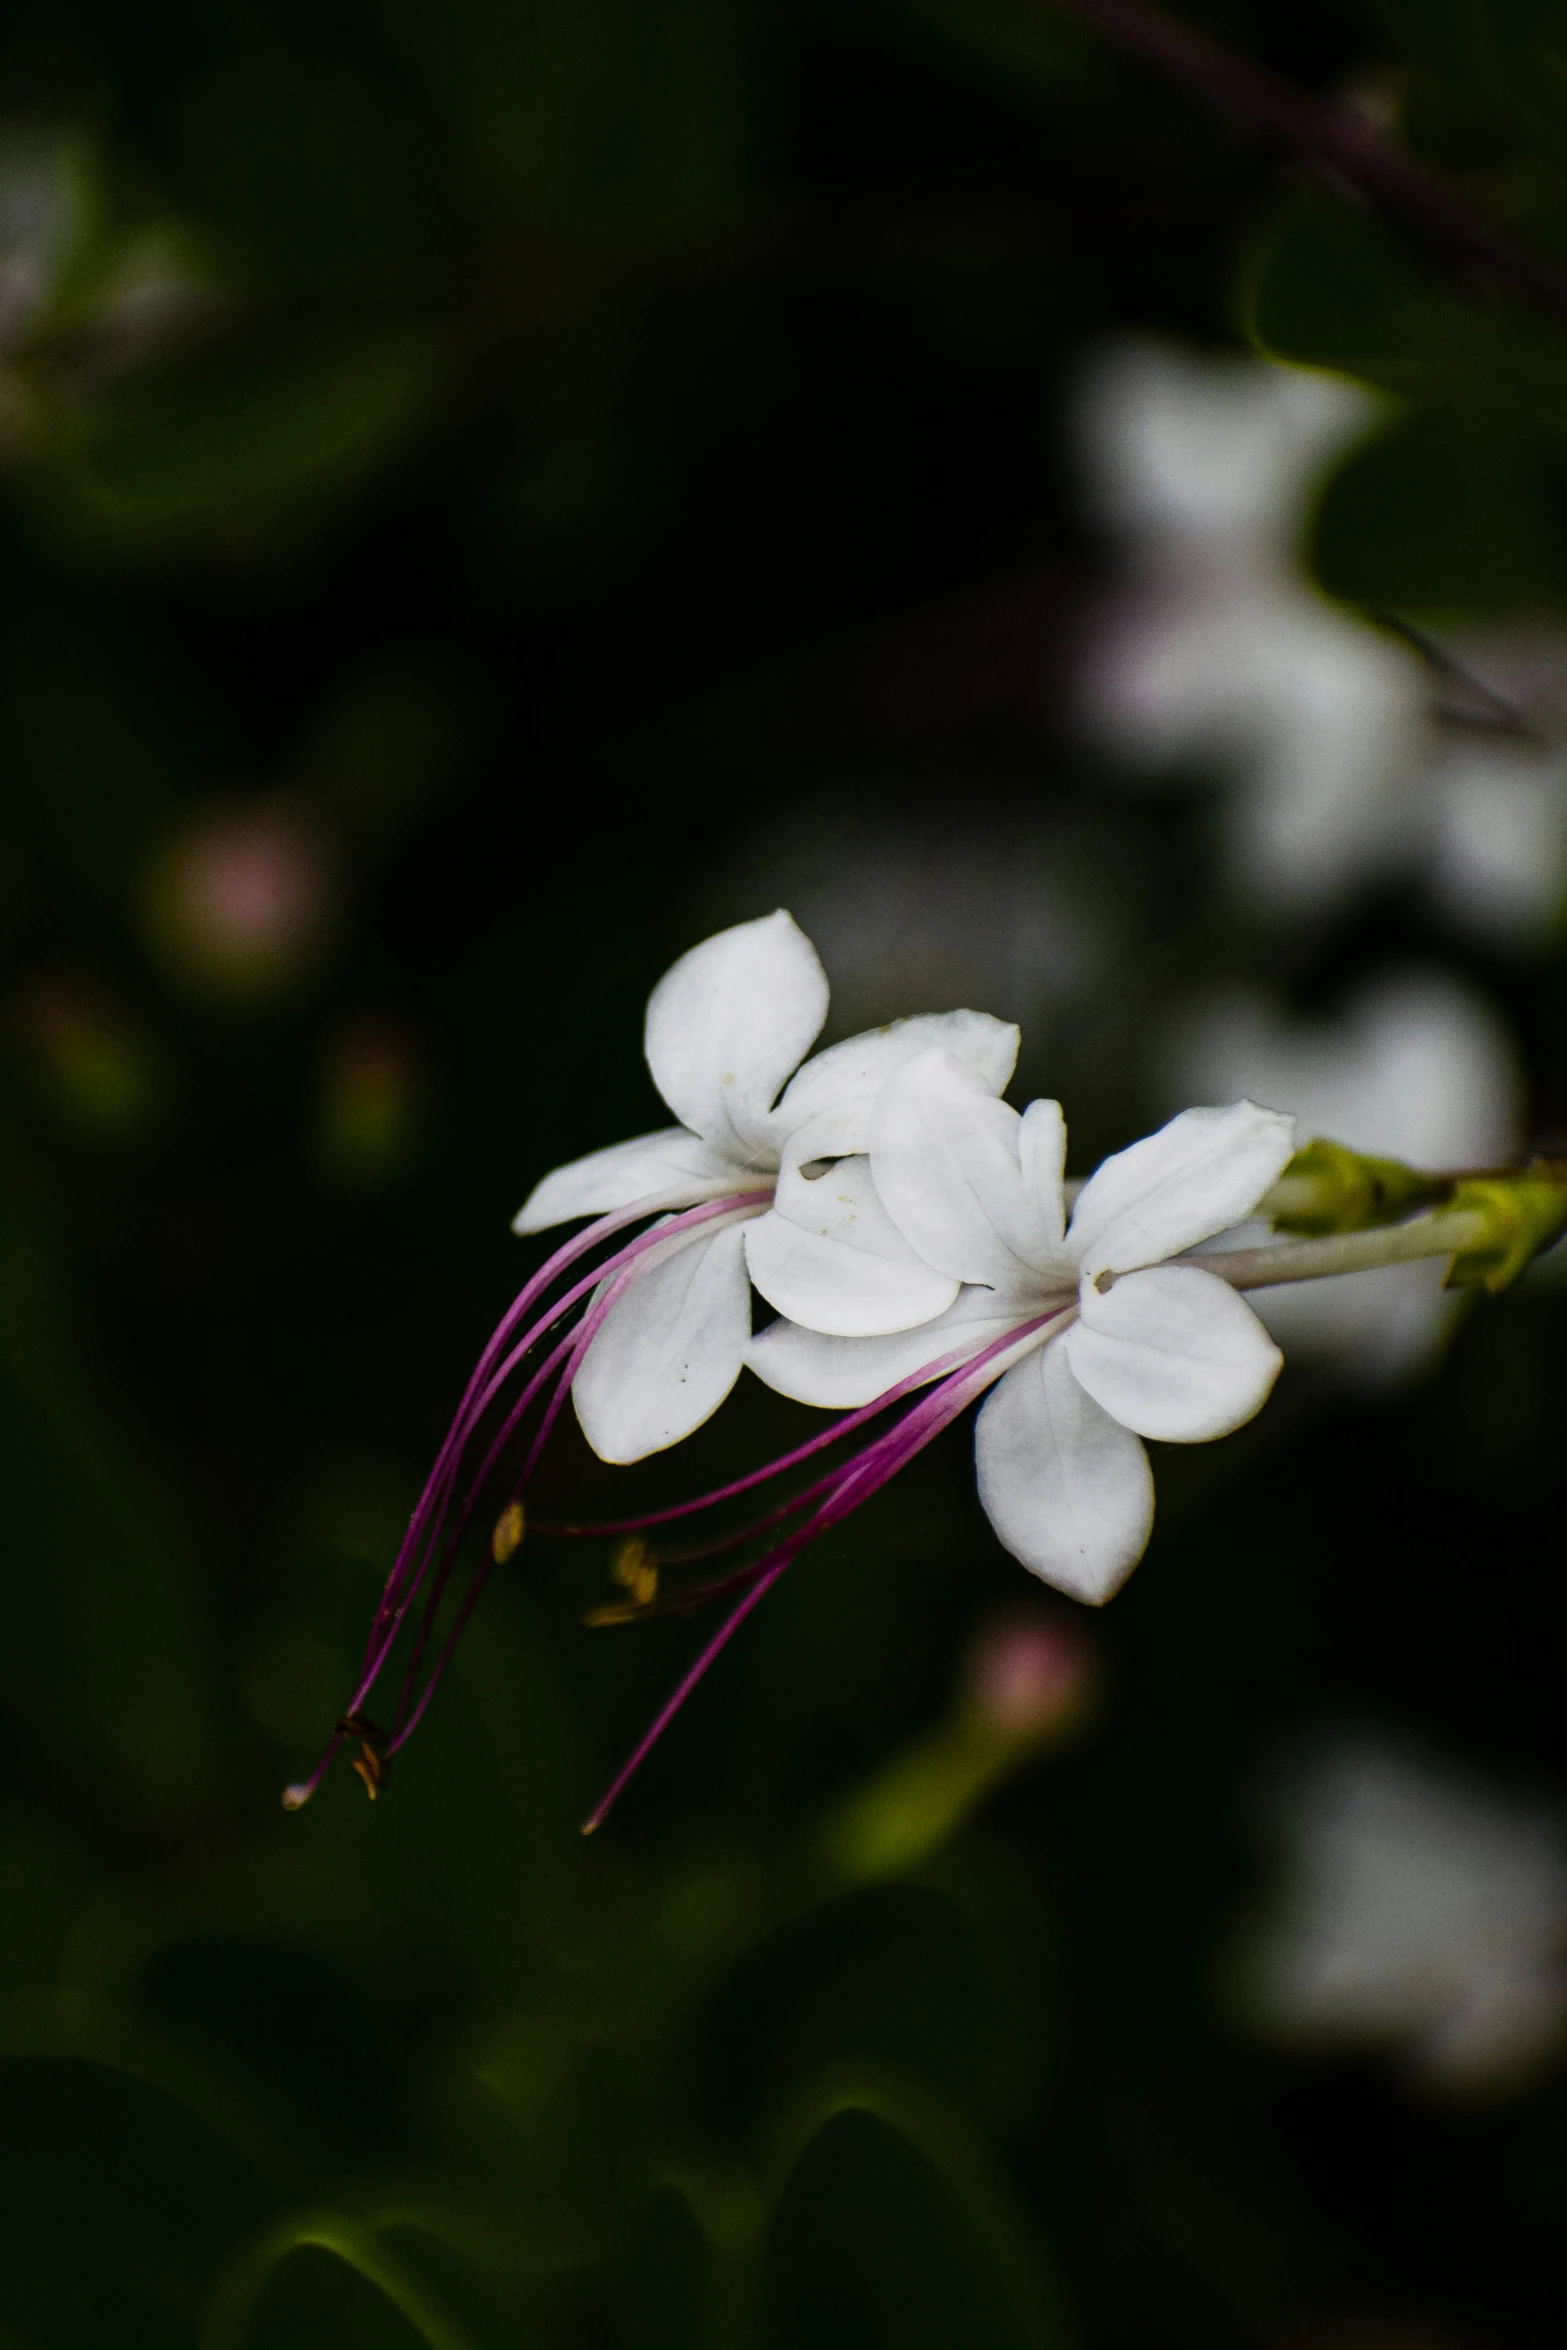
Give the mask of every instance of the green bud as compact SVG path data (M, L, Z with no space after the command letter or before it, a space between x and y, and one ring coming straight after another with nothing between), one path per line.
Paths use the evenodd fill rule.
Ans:
M1327 1138L1314 1139L1298 1151L1262 1204L1277 1229L1307 1237L1343 1234L1397 1221L1418 1210L1448 1201L1453 1191L1453 1178L1425 1173L1394 1159L1365 1156Z
M1482 1176L1457 1182L1452 1191L1452 1207L1482 1212L1487 1226L1482 1238L1452 1261L1447 1280L1448 1287L1482 1287L1495 1294L1517 1279L1534 1257L1567 1230L1567 1180L1538 1160L1515 1176Z

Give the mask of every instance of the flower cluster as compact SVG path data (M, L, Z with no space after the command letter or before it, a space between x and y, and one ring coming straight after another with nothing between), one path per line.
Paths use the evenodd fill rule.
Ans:
M678 1123L561 1166L537 1185L515 1220L519 1234L591 1218L526 1284L480 1359L413 1517L372 1626L359 1683L332 1742L359 1741L358 1770L372 1794L426 1708L487 1575L523 1538L522 1491L568 1395L590 1444L605 1461L628 1464L674 1444L709 1419L746 1367L783 1394L843 1413L822 1437L664 1519L719 1503L863 1431L861 1449L736 1537L772 1536L760 1559L680 1603L739 1588L743 1595L711 1654L803 1547L864 1500L974 1402L984 1399L975 1437L980 1499L1003 1544L1040 1577L1086 1602L1108 1598L1145 1549L1154 1505L1144 1437L1191 1443L1228 1432L1259 1409L1281 1364L1278 1351L1228 1280L1174 1258L1249 1215L1293 1154L1293 1121L1250 1104L1190 1111L1098 1169L1068 1209L1061 1107L1043 1100L1018 1113L999 1098L1017 1059L1017 1028L970 1010L906 1019L807 1057L828 1013L828 984L812 945L783 911L720 933L682 957L652 992L644 1043L652 1079ZM463 1533L519 1444L523 1453L489 1547L437 1649L433 1642ZM364 1712L400 1641L408 1651L394 1720L384 1729ZM631 1573L631 1614L657 1605L655 1570ZM753 1288L777 1316L752 1336ZM320 1771L287 1795L302 1803Z
M1319 372L1252 358L1211 357L1141 340L1109 347L1085 379L1081 434L1092 500L1123 552L1120 577L1086 635L1079 687L1086 729L1127 765L1157 776L1200 767L1233 785L1226 816L1234 876L1248 896L1285 913L1311 913L1387 874L1410 874L1445 917L1502 947L1537 947L1550 937L1567 883L1567 757L1562 732L1567 652L1559 631L1513 629L1436 645L1374 624L1310 586L1303 555L1313 511L1334 469L1391 420L1392 409L1359 386Z
M1329 1147L1317 1180L1348 1204L1337 1223L1312 1206L1318 1238L1264 1249L1233 1245L1295 1158L1294 1120L1248 1101L1186 1111L1069 1187L1064 1114L1052 1099L1015 1109L1001 1099L1020 1044L1015 1027L971 1010L905 1019L805 1058L827 1018L828 985L812 945L782 911L719 933L681 958L652 992L644 1040L651 1076L678 1123L563 1165L539 1182L515 1220L522 1235L588 1219L524 1286L480 1358L413 1516L372 1624L358 1686L316 1773L285 1797L303 1803L346 1738L371 1795L426 1709L487 1578L524 1539L523 1491L567 1398L599 1457L626 1465L677 1443L712 1416L746 1368L779 1393L838 1414L825 1431L711 1494L610 1525L549 1530L633 1537L616 1562L625 1598L597 1614L610 1622L730 1596L735 1603L588 1823L592 1827L725 1643L802 1550L860 1506L973 1404L978 1497L1001 1543L1040 1579L1089 1604L1108 1599L1145 1551L1154 1512L1146 1439L1194 1443L1232 1432L1267 1399L1282 1357L1239 1289L1444 1254L1469 1278L1497 1287L1567 1218L1567 1178L1535 1168L1527 1182L1417 1178ZM664 1593L648 1530L708 1511L849 1443L856 1445L759 1518L683 1554L756 1553L717 1580ZM501 1463L511 1472L487 1550L435 1645L457 1556L480 1502L495 1510ZM406 1656L393 1720L384 1728L364 1711L398 1647ZM1380 1198L1443 1210L1380 1234L1357 1229ZM753 1289L775 1316L753 1336ZM1196 1259L1191 1252L1224 1233L1232 1246Z

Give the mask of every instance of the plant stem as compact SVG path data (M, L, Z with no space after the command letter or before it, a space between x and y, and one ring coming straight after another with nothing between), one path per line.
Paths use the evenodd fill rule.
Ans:
M1247 126L1320 162L1383 211L1398 219L1461 278L1481 278L1494 286L1525 296L1559 320L1567 320L1567 272L1495 226L1438 178L1385 141L1366 119L1345 106L1303 93L1265 67L1231 54L1205 36L1140 0L1051 0L1051 4L1099 32L1125 52L1162 71Z
M1452 1207L1398 1225L1184 1258L1178 1261L1212 1273L1243 1290L1374 1269L1401 1262L1456 1256L1485 1242L1489 1221L1484 1209Z

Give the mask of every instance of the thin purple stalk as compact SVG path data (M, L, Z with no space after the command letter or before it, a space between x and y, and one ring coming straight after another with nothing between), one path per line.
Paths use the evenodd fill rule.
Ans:
M755 1577L751 1588L698 1655L583 1824L583 1835L594 1833L734 1634L799 1554L873 1496L970 1405L1001 1373L993 1367L999 1357L1073 1310L1065 1306L1014 1329L948 1374L934 1391L828 1481L834 1492L808 1524L743 1573ZM897 1393L891 1390L881 1401L881 1407Z
M366 1652L366 1668L376 1639L396 1607L395 1625L400 1626L408 1604L417 1594L429 1557L415 1572L413 1563L422 1548L433 1552L466 1442L507 1380L548 1329L605 1278L612 1278L648 1251L667 1242L679 1231L692 1229L768 1195L760 1191L733 1194L702 1204L637 1237L618 1256L574 1284L518 1343L481 1386L485 1366L493 1364L506 1332L515 1328L526 1303L538 1297L544 1284L543 1272L526 1287L490 1341L468 1386L400 1549L374 1620ZM655 1196L602 1221L592 1229L600 1238L660 1209ZM549 1261L560 1270L583 1253L583 1245L569 1244ZM401 1586L412 1577L412 1587L405 1595Z
M658 1210L655 1197L603 1216L553 1252L522 1288L488 1340L469 1379L414 1510L371 1627L365 1655L371 1654L383 1619L390 1608L412 1551L420 1544L438 1493L449 1491L463 1444L471 1432L474 1398L496 1358L526 1312L567 1267L612 1234Z
M495 1370L496 1361L529 1308L570 1265L614 1233L676 1204L656 1194L599 1219L555 1252L518 1293L480 1355L422 1491L372 1619L358 1685L346 1715L356 1715L368 1697L435 1560L464 1448L505 1382L539 1340L572 1305L607 1279L614 1285L590 1320L591 1329L571 1332L529 1384L471 1488L454 1532L450 1535L426 1609L415 1658L421 1656L460 1541L498 1451L554 1367L569 1356L566 1375L547 1409L547 1425L553 1424L587 1342L643 1255L687 1231L764 1200L770 1195L760 1188L705 1202L640 1235L607 1267L601 1265L560 1297ZM346 1735L335 1729L311 1777L285 1790L285 1803L296 1809L317 1789ZM465 1624L489 1571L487 1561L464 1600L458 1621ZM413 1718L418 1720L433 1691L433 1679ZM452 1644L448 1642L433 1678L438 1678ZM394 1742L401 1744L411 1723Z
M470 1490L474 1500L518 1422L561 1356L575 1346L579 1356L615 1298L622 1294L639 1258L683 1233L736 1212L737 1201L749 1201L759 1195L734 1195L702 1205L668 1224L640 1235L605 1266L599 1266L568 1290L516 1345L494 1373L471 1408L461 1442L465 1444L485 1412L540 1338L573 1306L607 1280L616 1285L577 1331L569 1334L525 1388L487 1454ZM444 1519L444 1505L429 1533L428 1554L392 1622L394 1636L422 1582ZM452 1539L457 1540L473 1514L471 1500ZM460 1461L460 1445L455 1451L447 1480L448 1492Z
M582 1827L583 1836L597 1831L620 1795L723 1649L796 1555L796 1545L783 1549L709 1641L657 1715Z
M457 1551L490 1472L541 1386L559 1366L555 1387L509 1499L515 1501L527 1483L570 1390L582 1360L602 1324L642 1269L630 1260L608 1278L607 1286L583 1319L552 1352L513 1407L490 1448L473 1483L435 1579L405 1675L387 1755L395 1753L412 1734L427 1709L490 1574L493 1558L480 1561L417 1704L410 1709L410 1697ZM665 1225L655 1236L661 1242L673 1237L673 1229Z
M582 1525L536 1523L535 1533L592 1539L643 1531L717 1505L798 1465L862 1426L909 1393L970 1359L960 1348L904 1378L866 1406L857 1408L835 1422L828 1430L769 1463L695 1499L629 1519Z
M451 1529L425 1603L425 1611L402 1679L388 1752L395 1753L421 1721L453 1649L489 1576L490 1560L479 1560L472 1583L434 1666L430 1670L430 1679L421 1700L409 1716L409 1701L435 1627L435 1622L463 1537L468 1530L489 1474L500 1458L540 1388L554 1372L559 1372L540 1432L524 1470L512 1491L512 1499L516 1499L529 1478L538 1454L538 1445L554 1425L554 1418L569 1394L587 1343L622 1290L616 1286L580 1329L570 1330L540 1365L503 1421L471 1485L456 1524ZM418 1597L418 1586L413 1586L408 1600Z

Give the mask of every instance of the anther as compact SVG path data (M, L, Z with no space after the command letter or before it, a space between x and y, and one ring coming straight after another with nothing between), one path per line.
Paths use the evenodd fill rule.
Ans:
M491 1544L492 1560L498 1565L506 1563L521 1545L527 1527L523 1505L518 1501L513 1499L502 1512L494 1527Z
M585 1624L594 1628L634 1621L651 1612L658 1595L659 1568L652 1552L641 1536L630 1536L619 1545L611 1562L611 1577L628 1595L627 1599L605 1604L588 1611L584 1618Z

